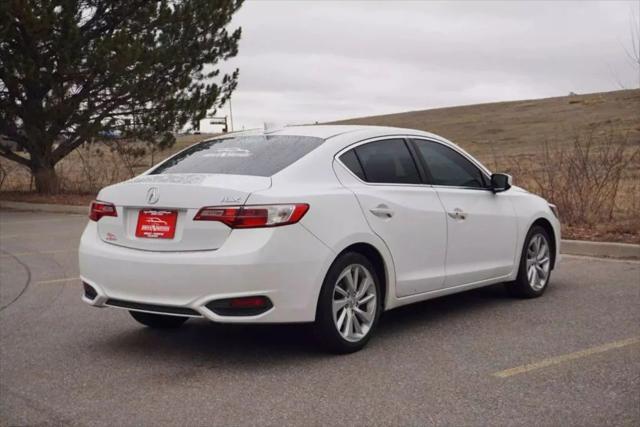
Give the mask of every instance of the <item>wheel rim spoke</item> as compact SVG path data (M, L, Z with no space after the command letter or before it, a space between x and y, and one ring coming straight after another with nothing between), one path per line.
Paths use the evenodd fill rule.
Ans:
M359 308L355 308L354 311L354 313L358 316L365 322L370 322L372 319L372 313L370 313L366 311L364 311Z
M351 335L352 331L352 321L353 315L351 310L346 310L346 318L344 326L344 330L343 333L348 336Z
M356 294L356 299L361 299L366 293L369 289L373 283L369 278L365 277L361 282L360 288L359 289Z
M537 257L538 261L547 257L548 257L548 248L545 244L539 252Z
M350 271L345 276L347 286L347 290L350 291L350 292L355 290L355 284L353 281L353 277Z
M338 315L336 314L347 305L348 301L345 297L344 299L336 300L333 301L333 307L334 315Z
M374 299L375 299L375 294L369 294L364 296L359 300L358 301L358 305L363 305Z
M353 333L362 335L362 327L358 318L359 317L354 314L352 314Z
M345 308L341 313L339 317L337 318L336 325L338 329L338 330L342 330L342 327L344 323L347 314L347 310Z

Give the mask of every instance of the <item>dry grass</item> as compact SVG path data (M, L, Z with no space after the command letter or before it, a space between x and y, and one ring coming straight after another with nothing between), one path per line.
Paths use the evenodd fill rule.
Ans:
M102 187L131 178L178 151L192 144L214 136L209 134L179 136L174 146L169 149L161 151L153 151L143 144L133 144L133 150L129 149L114 141L97 143L80 147L60 162L56 167L60 182L61 194L54 196L31 196L27 194L35 189L29 169L0 157L0 198L6 199L32 201L50 198L53 203L60 203L56 200L67 197L71 201L75 200L71 194L94 196ZM1 176L6 176L3 181Z
M0 193L1 197L0 198L4 200L9 200L17 202L39 203L52 204L58 204L80 206L88 206L95 198L95 194L88 193L88 194L61 193L53 195L47 194L40 194L35 192L21 191L8 191Z
M636 187L638 167L640 162L640 144L630 142L627 133L622 133L612 128L595 128L576 134L570 146L545 142L539 155L512 157L504 167L498 167L519 177L522 185L558 205L563 214L564 222L569 225L593 225L605 221L612 221L615 217L632 215L638 202Z
M496 157L493 163L494 168L518 176L518 185L542 196L559 206L566 235L574 239L610 240L640 243L640 149L640 141L630 141L627 134L611 128L595 128L576 134L571 146L545 142L539 155Z
M640 136L640 89L609 92L532 100L483 104L409 112L387 115L358 118L336 122L342 124L357 124L391 126L419 129L439 134L453 141L487 164L491 163L495 151L504 156L535 155L540 153L543 142L548 141L558 144L571 145L576 133L594 127L610 126L622 132L628 132L630 140L638 140Z

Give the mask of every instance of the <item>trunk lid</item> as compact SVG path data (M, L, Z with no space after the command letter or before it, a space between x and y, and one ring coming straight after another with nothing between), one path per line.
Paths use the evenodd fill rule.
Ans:
M98 232L101 239L111 244L137 249L155 251L190 251L219 249L232 231L224 223L208 221L193 221L193 217L203 206L243 205L252 192L270 188L271 182L270 177L218 174L160 174L158 175L144 175L125 182L103 189L98 196L99 200L116 204L118 217L103 217L98 223Z

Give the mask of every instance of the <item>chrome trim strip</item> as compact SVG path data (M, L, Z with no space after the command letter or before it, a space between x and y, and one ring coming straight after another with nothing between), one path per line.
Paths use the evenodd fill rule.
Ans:
M451 186L427 184L423 183L418 184L400 183L373 183L364 181L357 176L354 172L341 161L340 156L350 150L362 145L382 140L403 138L401 139L421 139L426 141L438 143L454 150L473 163L484 174L488 181L490 181L490 171L485 167L459 148L453 144L435 139L417 135L384 135L386 136L375 137L360 141L343 148L334 155L334 160L346 169L356 180L365 185L372 186L391 186L414 187L440 188L447 189L493 191L489 188Z

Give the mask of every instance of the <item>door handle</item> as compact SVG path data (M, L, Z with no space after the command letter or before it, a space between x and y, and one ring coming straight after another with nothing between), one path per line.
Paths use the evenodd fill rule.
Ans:
M447 213L451 218L459 220L465 220L467 217L467 213L463 212L460 208L455 208L453 212L449 212Z
M370 212L374 215L383 218L390 218L394 215L394 211L387 206L383 204L371 209L370 208Z

